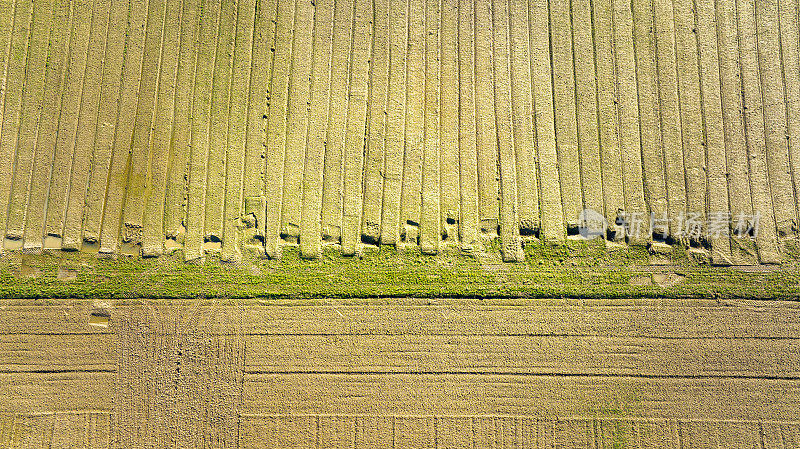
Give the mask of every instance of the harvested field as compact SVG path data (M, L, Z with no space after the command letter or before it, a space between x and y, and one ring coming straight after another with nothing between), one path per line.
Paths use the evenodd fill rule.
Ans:
M0 321L0 447L123 447L361 448L372 447L421 448L500 448L605 447L650 448L722 447L731 448L796 448L800 445L798 343L800 311L795 303L727 301L612 301L538 300L534 301L414 300L386 301L369 300L304 302L146 301L12 301L4 303Z
M351 256L377 244L418 248L427 255L452 247L478 253L498 237L504 261L524 259L523 243L537 238L551 243L579 237L588 217L599 220L594 232L611 242L688 246L717 264L751 265L780 262L796 252L800 142L798 19L796 2L658 0L651 2L409 0L405 2L314 1L50 1L15 0L4 3L0 26L0 111L0 223L4 251L58 249L152 257L177 251L188 261L219 253L228 262L250 255L279 258L284 247L299 245L302 257L316 258L330 245Z
M794 0L0 0L0 448L78 447L405 448L800 448L800 9Z

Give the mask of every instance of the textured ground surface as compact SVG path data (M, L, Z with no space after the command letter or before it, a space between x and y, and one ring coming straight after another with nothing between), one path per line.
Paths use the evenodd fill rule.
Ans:
M800 55L797 0L605 0L349 0L261 0L1 0L0 5L0 87L0 224L6 249L81 248L91 252L157 255L178 249L188 261L218 250L226 260L237 260L243 251L277 257L286 244L299 244L302 256L317 257L326 243L353 255L365 244L408 244L432 254L449 245L475 251L486 240L500 235L504 260L522 259L521 234L557 241L577 231L579 213L587 207L606 219L619 240L618 216L658 217L655 229L668 241L708 248L715 263L766 264L781 260L784 240L796 237L800 172ZM728 239L728 231L757 224L758 233ZM630 237L631 243L651 241L650 231Z
M800 178L800 36L797 0L0 0L0 447L130 447L661 448L800 448L800 266L797 233ZM595 211L604 239L585 241L577 234L582 209Z
M592 300L400 300L228 302L224 301L7 301L0 312L0 447L240 447L553 448L677 448L698 447L797 448L800 444L800 342L800 309L793 303L760 301Z

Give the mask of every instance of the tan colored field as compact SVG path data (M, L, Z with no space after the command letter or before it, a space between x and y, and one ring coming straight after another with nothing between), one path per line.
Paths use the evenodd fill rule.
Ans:
M386 301L355 300L317 302L157 302L13 301L4 303L0 327L0 447L219 447L332 448L336 447L459 448L675 448L700 447L800 448L800 423L796 422L800 398L800 311L796 304L779 302L537 300L533 301L412 300Z

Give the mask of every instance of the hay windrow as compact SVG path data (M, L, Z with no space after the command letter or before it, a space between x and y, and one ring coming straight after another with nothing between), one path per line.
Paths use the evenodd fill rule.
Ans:
M299 246L304 257L317 258L328 245L351 257L388 245L433 254L453 247L479 256L496 245L507 261L521 260L526 244L601 236L608 243L643 245L658 255L690 249L694 257L720 264L778 263L793 258L798 233L797 148L798 45L793 2L707 1L605 2L433 1L340 3L210 0L160 3L141 0L19 2L0 24L3 73L0 184L0 218L5 250L55 248L117 255L152 256L180 251L188 262L218 255L233 261L249 255L279 259L283 250ZM600 227L589 232L587 216Z

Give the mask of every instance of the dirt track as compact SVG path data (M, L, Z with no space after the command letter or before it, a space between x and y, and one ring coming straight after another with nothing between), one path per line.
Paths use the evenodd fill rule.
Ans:
M800 153L800 67L797 1L661 0L654 2L389 0L348 2L195 0L156 2L144 0L5 0L0 7L1 126L0 131L0 222L6 250L56 248L154 256L181 248L187 261L201 258L209 251L221 251L224 260L239 260L243 251L277 258L285 244L299 244L304 257L318 257L324 244L338 244L345 255L357 253L364 244L404 244L432 254L451 244L472 251L499 235L506 261L521 259L520 240L529 234L556 242L577 231L580 210L591 209L606 217L610 239L620 240L624 230L615 225L620 215L639 214L648 223L653 212L668 241L706 248L715 262L742 264L779 261L797 232ZM714 236L711 221L721 217L759 226L756 238ZM690 215L704 224L700 236L686 236L684 224ZM648 243L653 237L649 232L628 237L628 243Z

